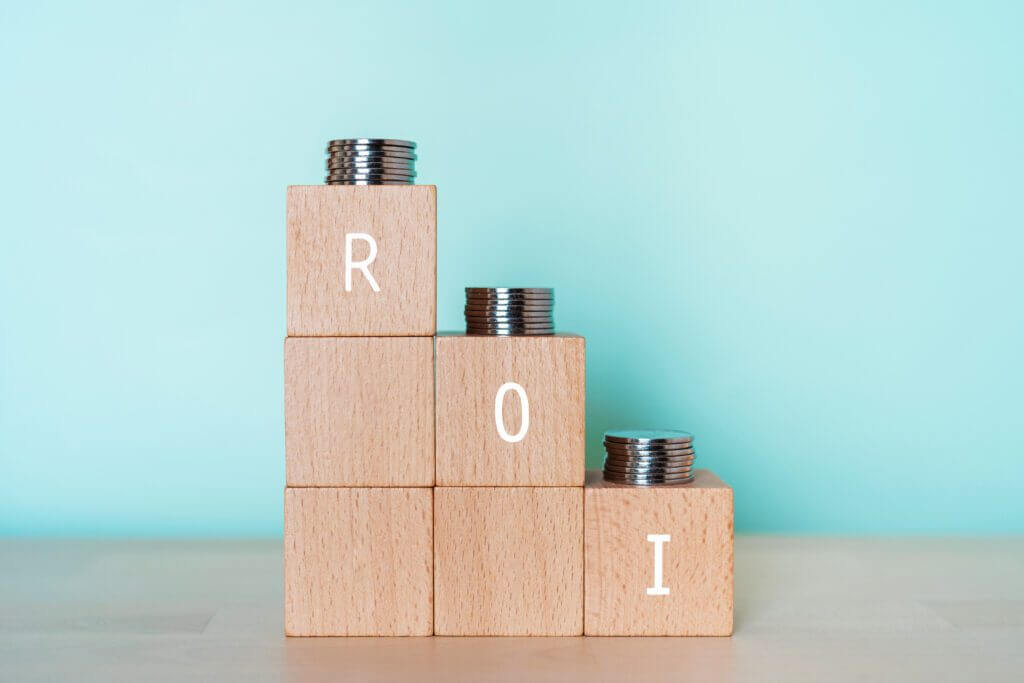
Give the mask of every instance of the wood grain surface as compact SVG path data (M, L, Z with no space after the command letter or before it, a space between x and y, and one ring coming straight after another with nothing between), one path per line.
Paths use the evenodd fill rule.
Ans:
M437 337L436 364L437 402L437 429L436 477L438 486L582 486L585 472L585 339L576 335L521 337L500 337L448 335ZM524 388L529 404L529 427L523 440L511 444L500 437L495 418L495 396L506 382L516 382ZM503 426L511 436L518 432L522 422L521 399L511 390L502 397Z
M431 635L432 631L432 488L287 488L285 492L285 634L295 636L376 636Z
M731 635L733 624L733 491L709 470L696 470L696 480L690 485L662 487L635 487L603 482L600 472L588 472L585 493L585 631L587 635L610 636L658 635L715 636ZM654 543L648 541L648 534L667 534L672 538L663 545L663 586L669 589L669 595L647 595L647 589L654 586Z
M291 336L399 336L434 335L436 328L436 187L428 185L392 186L292 186L287 189L287 333ZM346 233L362 233L372 236L378 247L376 258L367 268L381 289L375 293L368 279L356 269L352 272L351 291L345 291L345 265ZM369 257L369 244L358 239L352 243L352 261L357 262Z
M435 489L435 632L439 635L527 635L536 636L581 635L583 626L582 488L525 488L455 487Z
M835 683L875 681L926 681L930 683L1020 681L1024 660L1024 537L801 537L737 535L736 540L736 630L733 638L565 637L283 638L281 539L0 539L0 681L81 683L209 681L219 683L317 683L419 681L514 683L701 681L739 683Z
M434 479L433 339L429 337L322 338L286 338L285 343L285 421L286 481L288 486L431 486Z

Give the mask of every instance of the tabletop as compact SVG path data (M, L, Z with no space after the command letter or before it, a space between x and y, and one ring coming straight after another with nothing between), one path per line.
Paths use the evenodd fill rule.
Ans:
M735 635L729 638L285 638L282 634L282 541L0 540L0 680L5 681L337 681L435 680L440 681L656 681L1019 680L1024 667L1024 538L845 538L738 536L735 544Z

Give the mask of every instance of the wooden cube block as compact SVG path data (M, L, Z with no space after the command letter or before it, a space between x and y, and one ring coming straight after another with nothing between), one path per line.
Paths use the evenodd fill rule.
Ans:
M733 629L733 490L708 470L697 470L695 482L685 486L635 487L604 482L600 472L588 472L585 494L585 634L603 636L728 636Z
M582 488L524 488L456 487L435 489L435 632L439 635L478 635L569 636L582 634L583 621Z
M288 486L432 486L434 465L433 339L429 337L390 337L386 338L286 338L285 343L285 421L286 481Z
M294 636L370 636L431 635L432 631L432 488L287 488L285 492L285 633Z
M437 337L436 474L438 486L582 486L585 474L585 339L575 335L535 336L478 336L452 335Z
M436 187L427 185L389 186L323 186L289 186L287 193L287 331L289 336L399 336L434 335L436 328Z

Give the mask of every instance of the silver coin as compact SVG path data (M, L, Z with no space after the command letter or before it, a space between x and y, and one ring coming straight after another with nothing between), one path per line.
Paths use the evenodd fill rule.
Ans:
M614 430L605 432L604 438L605 442L645 445L650 444L667 444L688 443L693 441L693 435L687 432L676 430Z
M377 159L369 160L364 158L352 159L338 159L328 158L325 166L330 169L365 168L397 168L415 170L415 162L411 160L393 159Z
M496 327L466 324L466 330L475 333L497 333L501 332L516 333L548 333L556 331L553 326L541 327Z
M465 318L468 323L476 325L485 325L499 327L506 326L529 327L538 327L542 326L551 327L555 323L550 319L503 319L472 317Z
M513 321L529 321L551 319L551 310L522 310L514 312L508 312L489 310L479 310L468 308L462 312L468 317L483 317L501 319L513 319Z
M553 315L551 311L503 312L491 312L467 309L463 311L466 317L495 319L502 320L517 320L528 321L553 320Z
M415 147L388 144L383 142L363 143L332 142L327 145L327 151L342 150L371 150L392 151L413 152Z
M399 150L398 148L374 150L366 149L348 149L336 148L328 151L328 158L358 158L381 159L412 159L414 160L418 158L414 151L410 150Z
M467 329L466 336L551 336L555 334L555 330L543 331L527 331L505 330L491 330L493 331Z
M504 306L508 307L523 306L545 306L550 307L554 305L554 299L549 297L516 295L508 296L495 296L489 297L478 295L467 295L465 301L465 305L470 306Z
M552 327L525 328L517 327L489 327L483 326L467 325L466 330L468 333L481 334L541 334L552 333L556 330Z
M371 171L333 170L328 172L328 177L333 177L341 179L392 179L396 180L413 178L417 177L415 173L405 172L394 169L390 169L382 171Z
M464 312L472 313L473 315L498 316L521 316L529 314L532 315L543 315L550 316L554 313L552 308L542 309L517 309L497 310L489 309L482 307L468 305L464 308Z
M331 185L369 186L376 185L411 185L415 184L412 180L404 181L375 181L353 180L333 180L327 179L324 184Z
M696 456L654 456L642 458L632 458L628 456L617 455L610 453L605 456L604 462L609 463L634 463L638 465L648 465L656 463L691 463L696 460Z
M644 464L612 462L605 462L603 466L606 469L631 472L668 471L679 471L692 469L696 464L692 462L672 463Z
M617 445L613 443L604 443L604 449L605 453L630 458L647 458L657 456L691 456L695 453L688 444L680 449L665 449L665 447L652 446L645 449L625 449L621 445Z
M553 330L555 326L551 324L523 325L519 324L483 323L470 321L466 323L467 328L473 329L494 331L503 330L526 331L536 331Z
M473 291L467 291L465 295L467 299L540 299L549 300L554 298L554 291L524 292L525 293L513 292L509 293L503 292Z
M466 287L465 291L467 295L479 294L490 295L514 295L518 294L527 295L542 295L553 296L553 288L516 288L500 287L492 288Z
M409 175L399 175L396 173L359 173L351 174L345 174L329 175L330 180L403 180L407 182L411 182L415 176Z
M607 476L611 476L619 478L642 479L664 479L668 480L677 479L685 479L693 476L693 472L669 473L648 472L644 473L627 473L611 471L606 469L603 473Z
M378 179L389 180L412 180L416 178L416 174L383 172L365 173L354 173L328 172L327 178L346 180L346 179L359 180L374 180Z
M498 299L476 298L467 298L465 302L465 307L497 309L497 310L508 309L514 310L519 309L551 309L554 305L554 299Z
M530 314L551 315L553 311L553 306L540 305L536 306L489 306L473 304L467 304L464 309L464 312L472 312L477 314L519 315Z
M613 477L644 478L663 477L684 478L689 477L694 475L694 471L689 468L683 469L641 470L626 470L610 468L605 468L603 472Z
M364 150L339 150L330 152L329 158L338 159L390 159L413 160L418 159L417 154L410 152L396 152L388 151L388 152Z
M693 466L695 459L672 461L638 462L609 459L605 461L604 466L608 467L637 469L652 468L680 468Z
M364 140L361 141L357 140L332 140L327 145L328 149L335 148L380 148L380 147L410 150L415 148L415 144L407 141L388 140L384 139L374 140Z
M478 318L466 317L465 321L468 325L479 326L504 327L520 327L525 328L548 327L554 327L554 322L550 319L532 319L526 320Z
M604 463L604 469L625 470L633 472L648 472L656 470L678 470L689 469L697 465L693 461L680 463L649 463L645 464L631 463L609 462Z
M626 469L619 467L605 467L603 471L611 476L624 477L645 477L668 476L681 478L691 476L694 472L693 468L687 467L661 468L649 470L638 470Z
M418 144L412 141L396 139L354 138L356 139L337 139L329 141L328 146L365 145L383 145L407 148L415 148Z
M692 483L696 478L692 475L683 479L673 480L661 478L651 479L645 478L641 479L627 478L621 478L611 475L605 474L604 479L612 483L641 487L648 486L657 486L682 485Z
M622 477L614 473L604 473L604 480L623 484L638 485L659 485L682 484L691 483L696 476L692 474L679 477Z

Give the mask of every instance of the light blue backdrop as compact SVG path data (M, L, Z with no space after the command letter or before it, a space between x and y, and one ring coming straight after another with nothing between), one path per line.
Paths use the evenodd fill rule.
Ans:
M0 12L2 240L0 244L0 533L26 535L268 535L280 533L283 478L284 187L322 181L323 145L331 136L403 136L419 141L421 181L439 185L439 315L442 329L459 326L462 286L487 283L555 286L559 326L587 335L589 462L599 462L601 430L622 424L682 427L697 433L700 461L735 486L739 531L865 533L1024 532L1024 265L1024 77L1021 3L857 2L836 3L393 3L7 3Z

